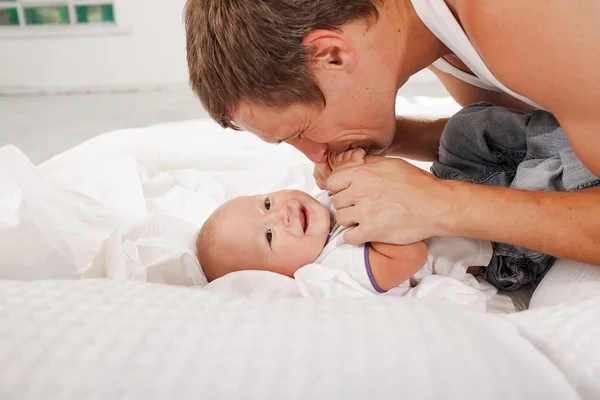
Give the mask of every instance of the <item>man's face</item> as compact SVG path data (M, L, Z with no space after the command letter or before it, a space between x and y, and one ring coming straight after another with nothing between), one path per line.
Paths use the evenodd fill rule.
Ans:
M380 152L389 146L393 140L395 127L395 95L371 93L367 91L359 93L346 93L328 98L326 107L297 104L284 109L272 107L260 106L243 103L233 115L233 120L239 127L256 135L265 142L274 143L285 142L295 147L316 163L324 163L328 152L338 153L353 148L363 147L373 154Z

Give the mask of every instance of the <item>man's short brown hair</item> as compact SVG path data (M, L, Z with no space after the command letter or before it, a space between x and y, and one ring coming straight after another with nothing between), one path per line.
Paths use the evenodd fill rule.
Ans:
M296 103L325 105L324 95L311 74L308 63L310 54L301 42L307 34L318 29L335 29L350 21L367 18L376 19L378 15L374 0L188 0L185 12L188 66L191 86L213 119L225 127L238 129L229 115L244 101L260 105L286 107Z

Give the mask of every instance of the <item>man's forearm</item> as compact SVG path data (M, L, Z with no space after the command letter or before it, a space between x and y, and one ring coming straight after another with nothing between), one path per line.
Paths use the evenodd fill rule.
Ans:
M486 186L444 180L447 198L451 201L451 205L438 216L441 223L440 231L447 235L474 237L518 245L558 257L600 265L600 187L576 192L538 192Z
M440 137L449 118L428 119L424 118L419 118L397 117L396 122L396 132L393 143L384 155L401 157L419 161L432 161L436 159L438 152Z

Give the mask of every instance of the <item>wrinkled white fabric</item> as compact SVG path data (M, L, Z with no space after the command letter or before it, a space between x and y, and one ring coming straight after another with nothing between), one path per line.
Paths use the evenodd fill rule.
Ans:
M480 312L486 312L488 309L487 305L497 292L497 289L485 281L478 280L470 274L465 274L460 280L440 275L430 275L425 277L417 286L406 292L406 296L412 298L423 298L450 301ZM393 291L389 294L394 295Z
M130 216L117 206L112 213L96 199L89 197L84 193L72 190L69 186L53 183L43 177L19 150L10 145L0 149L0 240L0 279L42 279L46 278L67 279L76 277L77 271L94 257L101 243L116 229L124 224ZM116 163L123 173L114 177L115 186L131 184L135 187L135 182L124 168L128 162Z
M117 279L131 279L173 284L196 285L204 283L204 278L195 260L193 240L203 222L219 204L235 196L287 188L309 191L314 189L311 167L302 154L289 147L264 144L251 135L221 129L212 122L203 121L116 132L97 137L35 168L15 146L0 148L0 250L3 256L0 262L0 279L75 279L83 277L105 277Z
M198 230L192 225L179 219L159 214L150 214L124 230L116 230L104 244L89 267L84 268L82 275L86 278L104 278L128 280L134 280L188 286L203 285L207 283L194 251L193 237Z

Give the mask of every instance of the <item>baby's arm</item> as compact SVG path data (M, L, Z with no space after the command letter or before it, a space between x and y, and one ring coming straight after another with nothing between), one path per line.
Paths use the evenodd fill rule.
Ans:
M383 290L389 290L398 286L409 279L426 264L428 254L427 245L423 241L407 245L398 245L383 243L371 243L369 250L369 261L372 275L378 287ZM329 154L328 161L333 171L334 171L364 163L365 151L359 148L338 154Z
M409 279L426 264L428 255L427 246L424 241L419 242L407 245L400 245L381 243L372 243L369 249L369 261L373 278L379 288L386 291L393 289Z

